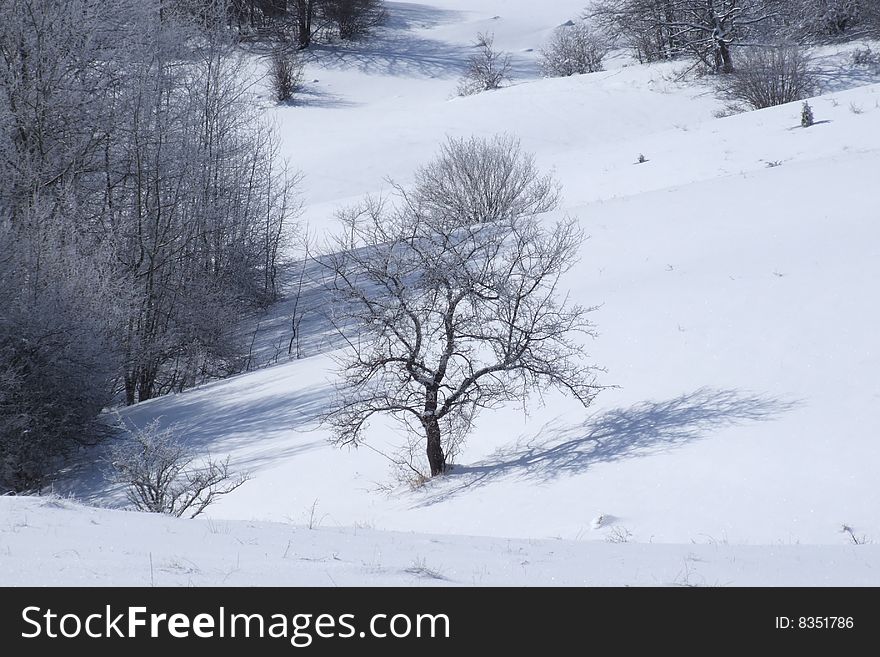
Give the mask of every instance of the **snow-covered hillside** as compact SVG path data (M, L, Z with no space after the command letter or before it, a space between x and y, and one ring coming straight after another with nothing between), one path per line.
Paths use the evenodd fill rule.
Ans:
M617 55L604 72L564 79L540 79L535 54L554 27L579 14L584 1L433 0L430 4L389 2L390 23L373 42L318 50L307 68L303 103L272 109L292 164L304 171L305 219L319 235L334 228L333 212L365 195L388 191L388 177L407 185L415 168L432 158L444 136L514 134L564 186L560 214L576 217L588 235L577 267L564 279L574 301L591 307L599 336L587 346L606 388L588 410L553 393L527 411L513 406L481 415L452 473L413 490L396 479L387 459L372 449L338 450L317 422L336 377L328 344L314 336L304 356L258 371L138 405L122 413L138 425L160 416L200 449L229 459L252 479L206 511L208 519L187 522L22 498L0 498L0 584L591 584L876 585L880 553L872 543L880 539L880 496L875 477L880 458L880 361L875 328L879 320L880 238L876 184L880 174L880 82L843 74L844 55L823 57L825 94L811 100L817 124L800 128L800 103L715 119L721 104L705 84L677 79L680 63L639 66ZM453 96L458 77L477 31L494 31L498 47L513 52L516 78L506 89L463 98ZM92 505L125 506L124 496L93 469L74 473L56 489ZM394 425L375 422L369 435L374 448L387 453L405 441ZM289 323L280 313L264 327L261 344L287 340ZM89 544L103 545L101 555L84 553ZM309 297L315 317L322 299Z

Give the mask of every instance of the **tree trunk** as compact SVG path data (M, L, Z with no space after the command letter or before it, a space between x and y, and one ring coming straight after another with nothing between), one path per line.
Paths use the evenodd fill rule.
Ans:
M446 471L446 461L441 440L441 432L438 420L435 416L431 415L423 419L427 440L427 456L429 463L432 477L442 474Z
M719 44L719 50L721 61L721 72L726 74L733 72L733 66L729 46L726 41L722 40Z
M134 405L136 401L136 375L132 373L133 374L126 373L125 378L126 406Z
M300 49L305 49L310 45L312 33L312 23L314 8L314 0L298 0L296 4L298 31L298 44Z
M155 383L155 374L142 370L138 382L138 401L141 402L153 398L154 387Z

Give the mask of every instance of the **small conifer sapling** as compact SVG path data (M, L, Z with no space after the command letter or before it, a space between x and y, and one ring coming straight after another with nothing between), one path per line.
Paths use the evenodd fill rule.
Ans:
M812 109L810 105L805 101L802 106L801 119L801 126L805 128L812 126L814 123L814 118Z

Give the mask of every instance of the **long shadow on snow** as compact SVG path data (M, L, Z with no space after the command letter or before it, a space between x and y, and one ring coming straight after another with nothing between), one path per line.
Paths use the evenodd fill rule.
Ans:
M439 8L425 4L402 2L385 2L384 4L388 12L388 18L385 27L402 30L419 29L426 29L462 20L463 12Z
M404 32L382 30L368 40L345 44L317 45L312 47L311 52L324 66L345 69L354 68L364 73L400 76L449 77L459 76L467 65L468 49Z
M359 41L324 45L318 44L311 47L309 54L319 59L326 66L335 66L339 68L354 68L364 73L404 76L445 77L457 77L462 75L474 50L470 46L456 45L414 34L413 29L424 29L457 20L461 13L418 4L389 2L388 6L389 20L383 28L378 29L368 38ZM515 78L536 76L536 66L531 62L514 56L512 62L512 73Z
M843 62L835 55L814 56L811 66L818 80L823 93L833 93L880 82L880 69L873 68L868 66L854 66L848 61Z
M343 344L328 316L331 298L323 283L324 268L315 259L286 263L279 271L279 285L283 296L262 313L254 317L253 328L242 338L250 343L250 371L278 363L311 356L329 351Z
M578 425L563 427L548 422L536 435L498 451L485 461L472 465L457 465L439 483L438 490L430 492L417 506L428 506L451 498L469 489L488 484L497 479L507 476L543 483L560 477L581 474L595 464L611 462L667 451L707 437L712 431L748 422L767 421L796 407L798 403L731 390L703 389L665 401L645 401L626 408L619 408L601 413Z
M208 454L221 459L229 452L247 450L231 462L233 472L252 472L273 462L327 446L324 438L310 439L305 431L316 424L318 417L325 408L329 391L324 387L290 391L278 390L275 380L266 383L267 392L254 402L252 395L236 395L234 390L223 392L216 389L228 381L208 384L179 395L168 396L127 409L123 415L123 422L130 427L142 427L158 416L161 427L173 426L178 437L199 456ZM122 490L107 479L106 468L101 465L113 440L125 440L124 435L89 450L52 488L61 495L69 494L84 502L106 504L120 503L125 499ZM282 447L278 443L283 434L292 431L303 431L293 443L286 436ZM248 387L248 392L260 392L258 385ZM161 406L173 402L163 414Z

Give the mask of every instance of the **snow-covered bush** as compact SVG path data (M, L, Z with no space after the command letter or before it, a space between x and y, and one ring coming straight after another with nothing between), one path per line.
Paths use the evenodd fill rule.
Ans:
M810 56L797 46L786 45L777 47L764 47L745 49L739 56L739 63L736 70L726 75L719 76L718 85L720 94L729 101L744 104L754 109L760 109L800 100L812 95L817 86L816 76L810 67Z
M548 77L564 77L578 74L591 73L603 70L602 62L609 49L607 40L583 22L563 24L557 28L541 52L541 72Z
M302 80L304 63L295 50L289 47L279 46L272 51L270 62L270 81L275 99L280 102L286 102L291 100L295 92L299 90Z
M880 53L874 51L868 46L861 48L856 48L851 55L853 65L863 67L875 73L880 73Z
M247 481L247 475L235 475L230 472L228 459L219 462L209 458L197 463L196 454L176 436L173 428L161 429L158 417L141 429L132 429L122 426L128 438L121 437L111 449L110 462L112 478L116 483L125 484L129 501L139 510L194 518L219 497L233 491Z
M880 63L880 54L874 53L870 47L867 46L863 48L859 47L852 51L851 55L852 63L857 66L872 65Z
M503 82L510 79L511 57L507 52L500 52L494 49L494 35L479 33L474 45L478 52L469 59L467 68L458 86L458 95L463 96L472 95L484 91L497 89L501 87Z

